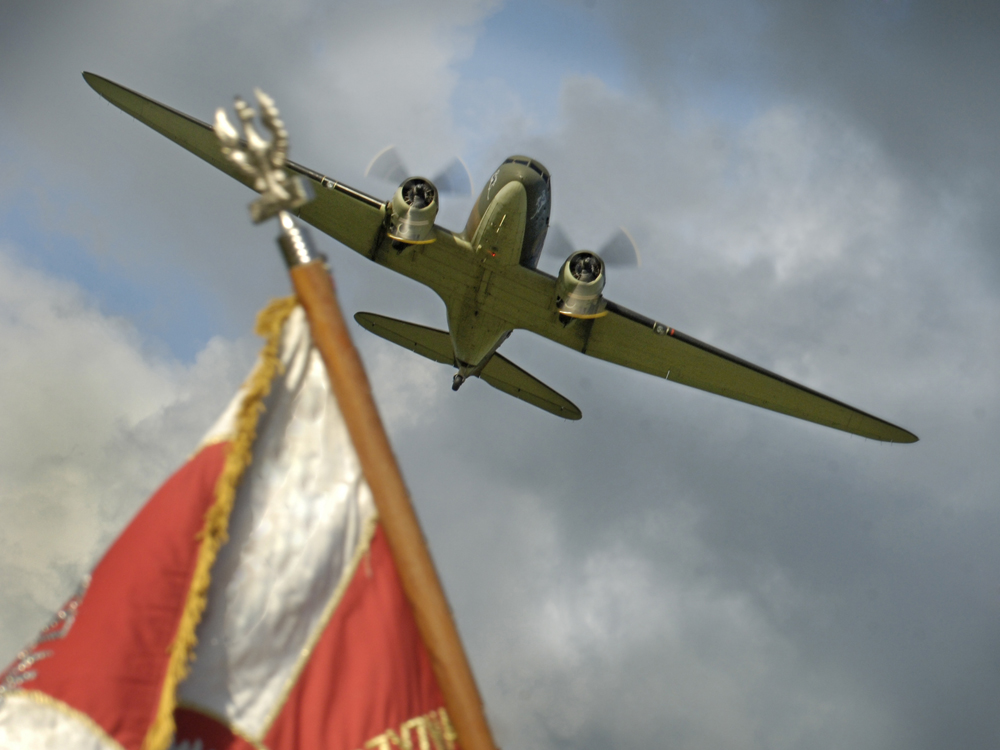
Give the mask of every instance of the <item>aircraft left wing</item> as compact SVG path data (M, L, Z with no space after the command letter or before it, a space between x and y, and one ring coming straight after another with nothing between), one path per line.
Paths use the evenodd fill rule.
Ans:
M854 434L886 442L911 443L919 440L913 433L696 339L614 303L607 302L608 315L589 321L574 321L571 326L579 323L590 324L580 349L586 354L696 388Z
M386 211L385 203L289 160L286 167L309 180L316 198L302 207L298 213L301 218L352 249L371 259L382 237ZM249 179L222 154L218 140L210 125L93 73L85 72L83 76L88 84L103 97L119 108L248 187L252 187Z
M887 442L912 443L919 439L913 433L696 339L666 325L608 301L606 315L597 318L568 320L558 314L555 305L556 278L537 269L517 268L501 277L491 276L485 300L485 310L508 320L512 328L525 329L585 354L702 390L861 436Z

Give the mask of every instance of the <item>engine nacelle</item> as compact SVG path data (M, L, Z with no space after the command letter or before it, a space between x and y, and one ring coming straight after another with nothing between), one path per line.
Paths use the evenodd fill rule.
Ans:
M391 206L392 212L388 233L391 239L410 244L428 244L435 241L434 222L438 210L437 189L429 180L421 177L412 177L403 182L394 194Z
M575 318L597 318L607 314L605 300L601 297L605 284L604 263L598 255L590 251L579 251L572 254L562 266L556 284L556 306L560 315Z

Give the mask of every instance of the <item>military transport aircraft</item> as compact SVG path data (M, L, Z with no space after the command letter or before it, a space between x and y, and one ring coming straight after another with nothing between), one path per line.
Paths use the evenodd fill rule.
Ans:
M566 419L579 419L582 413L574 404L496 352L514 329L524 329L588 355L676 382L879 441L911 443L918 439L914 434L704 343L604 298L605 263L597 253L585 250L571 253L555 277L536 269L548 227L551 199L550 173L536 160L525 156L511 156L499 166L486 183L463 230L456 233L435 224L439 192L431 181L417 176L405 178L389 202L374 198L313 170L288 161L287 168L309 180L316 198L299 209L300 218L367 258L431 287L446 304L448 332L365 312L354 317L367 330L430 359L457 368L452 385L456 391L467 378L476 376L502 391ZM111 103L249 187L251 181L223 156L212 126L94 74L83 73L88 84Z

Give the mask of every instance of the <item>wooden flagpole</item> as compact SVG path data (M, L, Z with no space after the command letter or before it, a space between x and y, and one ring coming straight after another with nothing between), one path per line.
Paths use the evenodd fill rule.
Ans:
M348 332L337 298L332 278L323 260L313 260L290 268L290 276L297 296L307 315L314 343L321 355L366 479L371 489L380 520L406 595L412 607L418 629L429 652L435 675L444 695L445 705L463 750L496 750L477 687L452 615L412 504L373 398L365 371Z

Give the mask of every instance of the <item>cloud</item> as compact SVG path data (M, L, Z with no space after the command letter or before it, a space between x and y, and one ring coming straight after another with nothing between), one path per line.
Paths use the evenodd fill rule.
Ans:
M993 42L1000 30L1000 16L990 4L969 0L945 4L928 0L858 1L821 5L773 0L750 0L668 4L636 0L623 4L587 1L592 13L603 19L616 36L634 79L642 89L673 109L694 108L731 122L744 122L766 108L790 104L831 110L870 140L936 211L956 197L973 211L976 250L988 258L994 283L998 272L996 247L1000 229L994 208L1000 195L996 176L1000 160L995 134L1000 126L1000 103L992 93L997 89L1000 51Z
M258 86L274 95L292 135L291 158L381 195L391 192L391 186L367 183L361 175L373 154L394 142L410 157L412 168L432 172L463 149L451 120L448 102L457 84L453 64L470 53L477 25L496 3L438 0L415 7L399 2L325 5L294 3L278 12L265 3L235 7L228 3L134 4L105 0L87 7L18 6L16 25L4 26L9 45L0 49L5 105L0 121L8 145L6 172L24 176L9 199L32 203L41 194L58 226L80 236L83 251L116 268L130 287L145 287L147 298L156 295L162 279L169 274L176 296L191 300L188 305L163 304L157 312L172 335L170 344L192 357L216 332L231 337L244 335L260 300L287 293L287 283L271 238L248 224L246 209L250 192L103 101L80 77L83 70L93 71L207 121L217 108ZM188 307L202 308L201 318L185 314ZM198 340L192 352L181 331ZM53 258L45 268L55 270L59 264Z
M611 275L607 295L685 331L915 430L923 443L903 449L872 444L582 358L518 333L504 354L580 404L586 418L575 426L533 419L529 409L473 409L446 394L439 417L396 435L410 465L442 570L465 569L447 582L471 639L488 702L507 744L649 746L661 731L672 743L734 747L935 746L957 715L980 712L982 680L997 687L977 658L990 647L993 603L951 605L953 589L978 590L961 571L993 566L986 540L996 525L989 488L999 479L988 454L996 440L997 395L989 374L1000 364L993 328L1000 310L973 252L974 233L961 206L946 214L930 210L924 191L873 140L833 111L813 106L776 105L738 127L668 110L651 98L611 91L597 81L567 81L560 129L515 148L539 157L553 173L555 217L582 247L596 243L619 221L641 238L643 272ZM434 434L436 424L481 426L467 446ZM945 680L962 695L929 708L930 696ZM988 737L996 722L980 718L969 739ZM495 154L513 151L518 132L500 137ZM433 464L448 483L429 482L420 468ZM927 648L948 652L939 660L926 659ZM955 248L942 263L939 247Z
M212 340L190 366L149 354L129 322L102 314L94 302L72 282L55 279L24 267L10 246L0 248L0 338L6 346L0 366L0 490L0 577L3 593L0 618L0 652L9 658L33 633L48 612L57 607L82 574L88 570L143 500L186 456L240 382L251 360L252 343Z

